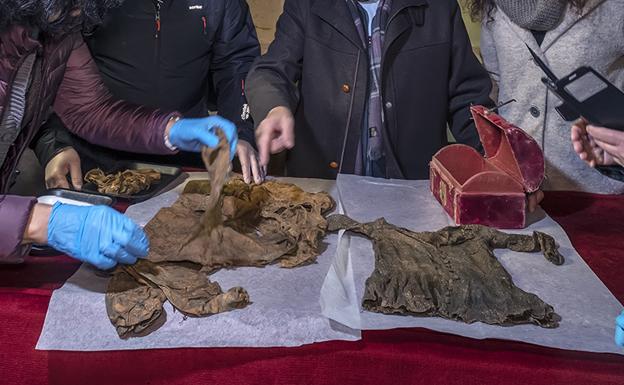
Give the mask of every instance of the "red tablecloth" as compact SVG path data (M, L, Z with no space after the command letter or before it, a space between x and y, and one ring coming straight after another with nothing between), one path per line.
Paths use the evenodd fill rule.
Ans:
M0 383L5 384L170 384L323 384L457 384L624 384L624 357L606 354L594 354L556 350L519 343L494 340L481 341L419 329L365 332L360 342L327 342L295 348L221 349L184 349L82 353L35 351L34 347L42 327L52 290L59 287L76 269L78 264L67 257L31 258L27 264L11 267L0 267ZM624 298L624 197L598 197L593 195L570 193L549 193L543 206L565 229L579 252L620 301ZM580 291L569 295L584 295Z

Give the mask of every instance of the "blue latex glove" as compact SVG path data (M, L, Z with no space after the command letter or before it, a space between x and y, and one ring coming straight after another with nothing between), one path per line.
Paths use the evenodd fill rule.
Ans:
M101 269L110 269L118 263L127 264L134 264L138 258L148 256L149 243L144 231L128 218L111 208L104 206L78 206L56 203L52 208L48 224L48 245L73 257L82 261L90 263Z
M214 149L218 144L219 140L215 132L216 127L221 128L230 144L230 151L231 159L234 157L238 138L235 124L224 118L217 116L197 119L181 119L172 126L169 133L169 140L172 145L183 151L200 152L203 145Z
M615 341L616 345L624 347L624 310L616 319Z

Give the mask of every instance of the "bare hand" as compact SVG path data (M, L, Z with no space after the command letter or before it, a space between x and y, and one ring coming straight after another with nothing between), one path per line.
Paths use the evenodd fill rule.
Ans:
M256 141L260 155L260 165L265 167L269 164L270 154L275 154L287 149L293 148L295 144L294 122L294 118L289 108L280 106L271 110L265 119L261 122L256 130Z
M604 151L604 157L611 165L616 163L624 167L624 132L602 127L599 127L590 125L586 127L589 135L593 140L596 145Z
M544 194L543 191L539 190L535 192L527 195L528 209L530 213L534 212L544 198Z
M62 188L69 189L70 186L67 180L67 176L69 173L71 179L71 183L74 189L81 190L83 182L82 183L83 178L81 168L81 161L79 155L73 148L70 147L63 150L51 159L45 167L45 182L47 188Z
M584 119L579 119L573 124L571 131L571 138L574 150L579 156L583 160L591 167L612 165L616 163L614 158L601 146L598 143L593 136L594 127L590 127Z
M240 162L245 183L253 183L259 184L264 181L266 174L266 166L260 166L260 164L257 151L253 148L251 144L243 140L239 140L237 146L236 152Z

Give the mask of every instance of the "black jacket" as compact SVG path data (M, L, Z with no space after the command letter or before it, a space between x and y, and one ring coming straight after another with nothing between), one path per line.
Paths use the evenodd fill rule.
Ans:
M187 117L207 116L207 104L216 104L219 114L237 124L240 138L254 143L253 123L243 117L243 108L246 103L244 92L244 81L251 64L261 52L246 0L163 0L160 5L157 0L128 0L108 15L104 23L85 39L99 68L105 83L115 97L139 104L182 112ZM58 119L51 118L35 147L41 162L45 165L58 150L69 145L77 147L80 153L103 159L108 153L69 136ZM114 154L114 158L138 158L133 154ZM149 160L176 162L180 158L148 159Z
M286 0L284 12L278 21L276 38L266 54L256 62L247 79L247 95L255 122L259 123L272 108L281 105L290 107L296 114L296 146L287 154L287 175L292 176L334 178L340 168L343 173L353 173L365 107L368 73L368 58L344 0ZM447 123L458 142L478 147L479 140L468 110L471 104L490 105L491 80L473 53L456 0L394 0L386 33L382 65L382 87L386 120L386 175L391 178L428 179L428 164L435 152L447 144Z

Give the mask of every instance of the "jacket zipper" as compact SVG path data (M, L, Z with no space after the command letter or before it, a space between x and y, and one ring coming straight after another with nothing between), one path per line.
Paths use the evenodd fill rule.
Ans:
M155 13L155 39L159 39L160 35L161 27L161 13L160 15L161 7L161 0L156 0L154 1Z
M160 79L160 61L161 39L161 7L164 0L153 0L155 11L155 36L154 65L156 68L157 76L156 83L156 91L160 93L160 82L157 80Z

